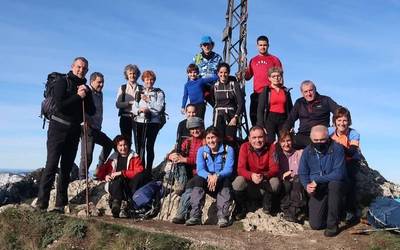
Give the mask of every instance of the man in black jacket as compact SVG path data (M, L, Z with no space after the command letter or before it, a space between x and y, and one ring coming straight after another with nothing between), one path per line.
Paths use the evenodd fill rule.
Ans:
M41 177L37 205L39 209L44 210L48 208L49 202L50 192L54 182L58 164L60 161L60 170L57 185L56 201L54 211L64 213L64 206L68 204L68 198L67 191L70 178L70 174L78 148L80 133L80 125L83 120L83 102L85 107L85 112L90 115L94 114L95 110L90 89L85 85L86 81L85 76L88 70L88 62L86 58L82 57L78 57L74 59L70 72L64 77L59 77L54 87L54 91L53 95L57 111L51 117L48 130L47 147L47 158L46 165Z
M311 80L306 80L301 83L300 89L303 97L297 99L286 121L283 126L283 129L288 130L293 128L295 121L299 118L299 126L297 134L295 135L294 148L299 149L303 149L311 143L310 138L310 132L312 127L316 125L323 125L329 128L330 114L333 113L340 106L328 96L321 95L317 93L315 84Z

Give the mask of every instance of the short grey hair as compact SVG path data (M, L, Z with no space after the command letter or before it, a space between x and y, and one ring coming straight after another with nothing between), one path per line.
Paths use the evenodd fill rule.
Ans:
M82 57L76 57L73 61L73 65L76 61L80 60L84 62L87 66L89 65L88 60L84 57L80 56Z
M330 137L329 136L328 132L328 128L326 126L322 125L316 125L311 128L310 136L311 140L314 136L314 134L320 132L320 133L324 133L326 138Z
M141 73L137 65L131 64L129 64L125 66L124 71L124 75L126 80L128 80L127 73L129 71L134 71L135 73L136 79L138 79L139 78Z
M312 85L314 90L316 91L316 87L314 83L312 82L314 81L309 80L305 80L301 82L300 86L300 90L302 93L303 89L303 86L306 85Z

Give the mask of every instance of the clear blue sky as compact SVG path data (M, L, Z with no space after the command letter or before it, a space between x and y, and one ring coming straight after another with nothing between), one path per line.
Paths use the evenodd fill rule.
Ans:
M111 138L119 132L115 99L118 86L123 83L123 67L129 63L138 64L141 70L152 69L157 73L156 85L166 91L167 110L171 118L158 137L156 162L160 161L173 144L176 125L183 117L178 113L186 77L185 68L199 48L200 36L210 34L216 42L215 51L222 54L223 45L220 41L225 22L226 0L212 1L161 1L75 1L21 1L2 1L0 12L0 70L0 110L2 119L0 125L0 168L37 168L45 165L46 130L41 130L41 121L38 117L44 82L48 73L53 71L66 72L70 69L71 61L75 56L86 56L90 63L90 72L99 71L105 75L104 102L105 109L104 130ZM299 82L311 78L316 84L319 92L330 96L340 104L350 108L353 118L353 127L361 133L361 148L371 166L379 171L389 180L400 183L399 142L400 107L396 101L400 94L399 80L400 56L400 0L366 1L318 1L275 1L249 0L248 40L249 59L256 54L255 38L264 33L270 38L270 52L280 58L284 66L286 86L293 87L292 95L294 99L299 97ZM247 88L250 93L252 81Z

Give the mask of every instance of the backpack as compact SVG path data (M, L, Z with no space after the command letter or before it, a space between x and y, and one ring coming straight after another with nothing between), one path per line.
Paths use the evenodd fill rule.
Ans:
M138 84L137 85L135 92L136 90L135 100L138 101L140 100L140 94L143 90L143 86ZM126 92L127 84L123 84L122 86L121 84L121 96L122 94L121 101L124 102L125 102L126 96ZM119 109L118 116L120 116L124 113L123 110L124 109Z
M224 150L222 154L222 168L224 167L226 160L227 153L227 149L228 145L226 143L224 146ZM208 153L204 151L203 152L203 159L206 160L207 160L208 157Z
M367 216L368 221L373 227L378 228L398 228L394 231L400 232L400 202L388 197L378 197L370 204Z
M162 181L151 181L139 189L133 194L132 199L132 203L133 217L145 219L152 218L156 216L160 210L161 206L161 199L163 191L162 185Z
M65 78L67 82L67 91L69 91L70 87L70 82L67 76L67 74L64 74L56 72L51 72L53 73L48 74L47 81L45 85L44 95L44 99L41 104L41 111L40 118L43 118L43 127L42 127L44 130L45 122L46 120L50 120L52 115L56 113L57 111L54 98L54 87L58 81L62 78Z

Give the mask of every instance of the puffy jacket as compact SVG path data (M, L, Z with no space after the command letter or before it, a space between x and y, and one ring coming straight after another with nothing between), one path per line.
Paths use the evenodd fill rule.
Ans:
M128 156L126 169L122 171L122 176L131 179L138 174L144 171L144 168L142 164L141 160L138 155L135 152L131 151ZM97 178L100 180L105 180L106 175L108 175L116 171L117 164L118 158L118 153L114 152L105 163L101 166L100 166L97 174Z
M267 178L278 176L279 172L279 166L278 157L275 148L275 144L273 144L268 147L263 148L259 155L251 146L249 142L246 142L241 145L239 153L238 166L238 175L243 177L247 180L251 180L251 174L254 173L261 174Z
M208 174L214 174L214 173L218 174L221 179L231 176L233 172L234 158L234 152L233 148L227 145L221 144L219 147L217 154L213 157L211 155L211 150L207 145L200 147L197 153L196 166L197 170L197 174L205 179L207 179Z
M345 181L346 179L345 156L343 147L339 144L331 140L329 147L326 153L322 154L316 151L312 145L308 145L304 150L302 156L300 160L299 173L300 181L304 187L311 182L314 181L318 184L319 183L326 183L332 181Z
M205 56L203 52L196 54L194 58L193 59L193 63L195 63L199 68L199 73L201 77L210 77L217 73L217 65L223 61L221 56L215 52L211 52L211 54L208 60Z

